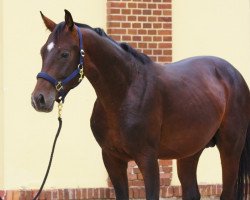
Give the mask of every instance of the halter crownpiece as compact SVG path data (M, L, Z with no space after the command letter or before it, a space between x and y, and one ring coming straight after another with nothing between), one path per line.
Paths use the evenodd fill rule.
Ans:
M80 76L78 80L79 83L83 80L84 76L84 70L83 72L84 62L84 57L85 53L83 47L83 39L82 34L79 27L77 27L77 31L79 39L80 55L79 65L77 67L69 76L62 80L58 80L54 78L47 73L46 72L42 72L38 73L37 78L42 78L46 80L52 84L58 92L59 94L58 101L60 101L64 102L64 100L67 94L64 89L64 86L79 75Z

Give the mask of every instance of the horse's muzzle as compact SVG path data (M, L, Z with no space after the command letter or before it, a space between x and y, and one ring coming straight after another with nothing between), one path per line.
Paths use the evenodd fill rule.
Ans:
M35 110L41 112L51 112L53 109L55 99L51 97L47 97L47 98L41 93L35 94L33 93L31 97L31 103Z

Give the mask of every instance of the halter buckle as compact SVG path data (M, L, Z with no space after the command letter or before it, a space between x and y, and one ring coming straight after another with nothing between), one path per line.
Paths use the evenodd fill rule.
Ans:
M61 81L57 81L59 82L55 85L55 87L58 92L63 89L63 86Z

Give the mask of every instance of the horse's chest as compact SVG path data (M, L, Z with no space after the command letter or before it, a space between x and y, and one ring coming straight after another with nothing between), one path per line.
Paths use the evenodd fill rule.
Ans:
M118 127L119 122L113 120L109 120L109 119L105 117L106 118L102 118L102 121L96 121L96 123L92 122L95 121L92 117L92 119L91 128L96 140L103 150L108 151L115 154L128 157L124 147L125 145L123 144L124 140L122 138L122 134L121 134L119 126Z

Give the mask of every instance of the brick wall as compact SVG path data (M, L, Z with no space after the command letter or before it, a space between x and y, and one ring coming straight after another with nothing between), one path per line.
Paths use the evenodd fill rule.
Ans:
M154 61L162 63L167 63L172 61L172 5L171 0L107 0L107 31L110 36L112 36L114 40L126 42L135 48L143 52L152 58Z
M97 200L111 200L115 199L115 194L113 188L79 188L75 189L60 189L46 190L41 193L39 200L84 200L88 199ZM31 199L36 196L37 190L15 190L4 191L0 190L0 197L4 200L33 200ZM222 185L203 185L199 187L200 192L203 197L211 197L214 199L220 195L222 191ZM160 188L160 196L162 200L167 199L173 197L181 197L181 186L167 186ZM130 199L145 199L145 192L142 188L138 187L134 187L129 189Z
M119 41L126 42L138 50L150 56L153 61L161 63L168 63L172 61L172 0L107 0L107 32L114 40ZM134 162L130 162L128 169L129 187L143 187L144 185L142 175ZM160 186L166 186L170 185L172 174L172 161L159 161L160 169ZM108 185L111 186L110 180Z

